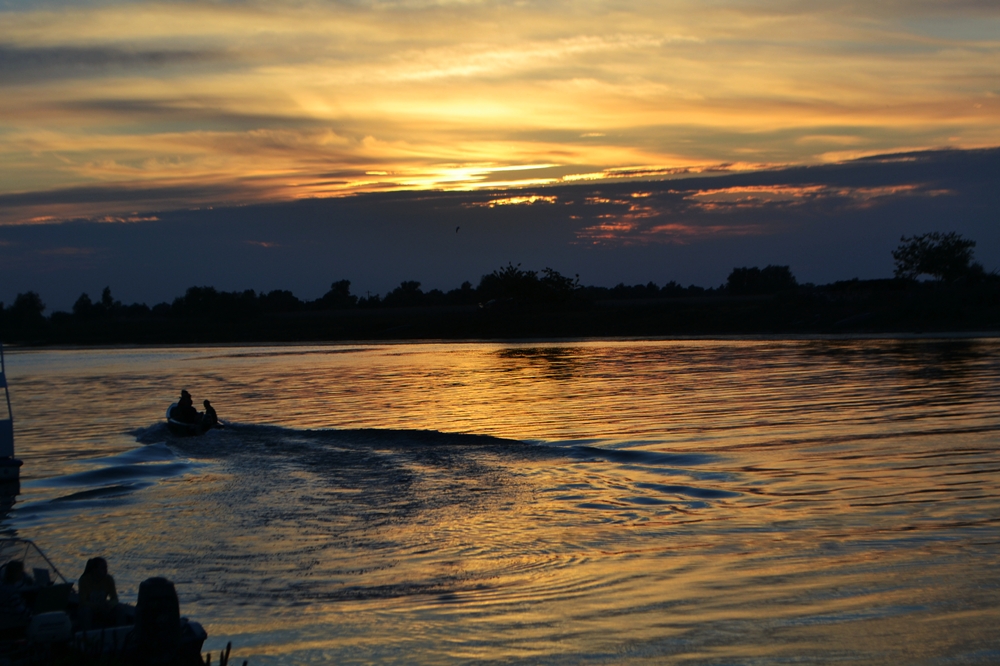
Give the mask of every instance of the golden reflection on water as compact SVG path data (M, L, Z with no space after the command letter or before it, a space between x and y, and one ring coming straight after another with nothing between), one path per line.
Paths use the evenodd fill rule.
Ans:
M206 622L214 641L231 639L258 663L502 661L748 663L798 658L896 664L952 659L985 664L1000 653L996 635L1000 504L1000 343L992 340L793 340L401 345L13 352L8 360L20 456L25 459L25 492L5 526L36 537L59 559L79 563L92 554L108 555L126 598L151 571L176 580L188 613ZM236 427L199 440L166 442L155 425L182 386L213 403ZM392 430L483 434L529 443L468 441ZM80 490L100 496L66 500Z

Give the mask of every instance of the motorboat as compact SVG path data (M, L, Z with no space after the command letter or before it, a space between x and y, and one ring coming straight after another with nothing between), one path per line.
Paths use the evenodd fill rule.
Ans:
M179 437L194 436L199 436L214 428L220 428L224 425L220 420L214 423L206 421L203 414L198 422L194 423L185 422L175 419L172 415L177 403L172 403L166 410L166 417L168 430L174 435Z
M22 461L14 457L13 418L8 387L6 379L5 366L2 343L0 343L0 384L4 391L6 410L6 419L0 419L0 493L17 495L19 491L19 473Z
M204 434L206 432L201 423L188 423L177 420L172 415L177 403L173 403L166 409L166 417L168 430L175 436L196 436Z
M149 578L141 583L135 608L123 604L123 612L115 614L121 621L111 626L94 627L82 611L77 592L44 553L31 540L12 538L0 540L0 662L12 666L28 666L32 664L98 662L157 664L203 664L201 649L207 634L200 624L180 616L179 604L173 583L162 577Z

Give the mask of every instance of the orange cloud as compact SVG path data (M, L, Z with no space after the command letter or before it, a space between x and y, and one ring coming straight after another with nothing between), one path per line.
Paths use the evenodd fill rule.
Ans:
M756 235L775 233L770 224L734 224L700 223L690 220L696 215L776 210L823 203L827 211L868 208L896 198L920 196L936 197L952 194L950 190L935 187L925 183L908 183L880 186L853 187L814 183L806 184L743 185L700 189L674 189L669 186L660 192L640 190L621 196L596 195L583 198L583 206L599 208L600 212L590 217L597 222L583 228L576 234L580 241L594 243L642 244L657 243L683 243L710 237Z
M676 222L661 224L650 227L644 227L634 220L619 219L614 221L590 226L580 230L577 236L580 241L596 244L635 245L643 245L653 243L669 243L682 245L694 240L732 236L760 235L768 233L767 229L759 225L704 225Z
M92 218L92 221L103 223L136 223L158 221L160 218L154 215L146 215L146 216L135 214L127 217L115 216L103 216Z
M878 187L840 187L816 184L806 185L780 185L742 186L698 191L688 194L685 198L702 210L717 211L738 208L751 208L772 205L797 205L822 199L837 198L849 199L859 206L868 206L880 198L906 196L940 196L951 194L949 190L935 189L927 184L911 183Z
M679 242L683 239L688 239L704 237L735 236L757 235L765 233L765 229L759 225L713 225L705 226L674 223L673 224L657 225L648 230L648 234L673 239Z
M468 203L464 205L467 207L477 207L494 208L498 206L525 205L532 205L537 203L554 204L558 201L558 196L542 195L528 195L526 196L515 196L491 199L487 201Z

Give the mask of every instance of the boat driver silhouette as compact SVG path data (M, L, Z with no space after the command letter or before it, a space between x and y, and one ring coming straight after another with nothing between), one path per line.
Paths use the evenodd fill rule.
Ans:
M180 399L175 407L171 411L170 417L178 422L192 424L198 424L201 419L201 414L193 407L193 401L189 392L182 389Z

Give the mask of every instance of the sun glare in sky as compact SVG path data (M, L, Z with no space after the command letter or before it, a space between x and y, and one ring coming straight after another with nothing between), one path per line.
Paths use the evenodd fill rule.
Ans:
M142 212L162 208L335 196L378 190L451 189L555 184L615 177L653 177L827 162L880 153L942 147L967 148L1000 145L1000 5L991 2L930 0L820 3L789 0L680 0L672 2L311 2L8 2L0 3L0 196L7 198L4 222ZM42 204L26 194L46 192L69 193Z

